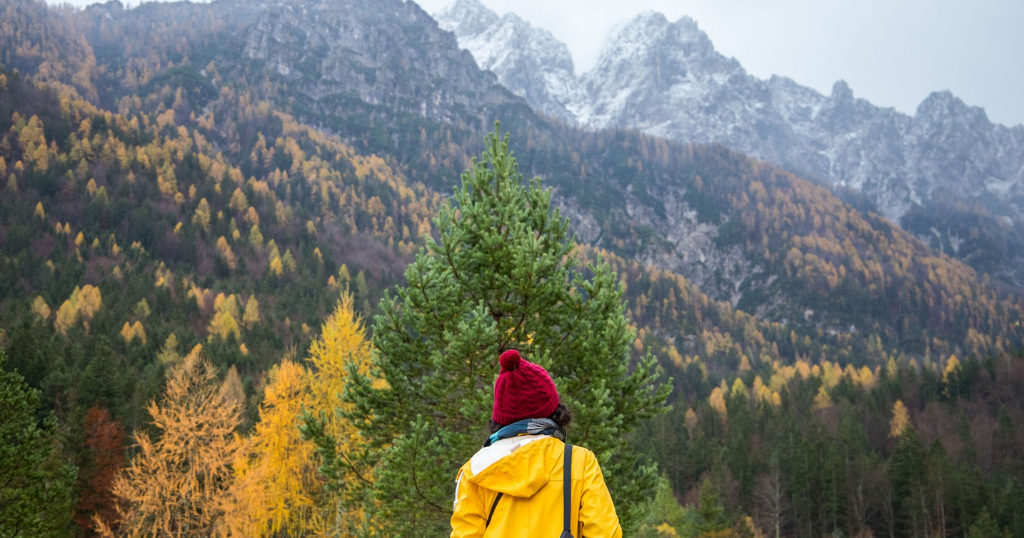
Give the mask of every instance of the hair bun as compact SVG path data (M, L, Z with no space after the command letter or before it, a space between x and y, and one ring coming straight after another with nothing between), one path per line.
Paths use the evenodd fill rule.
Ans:
M520 363L521 357L517 350L512 349L500 354L499 361L502 371L511 371L516 369Z

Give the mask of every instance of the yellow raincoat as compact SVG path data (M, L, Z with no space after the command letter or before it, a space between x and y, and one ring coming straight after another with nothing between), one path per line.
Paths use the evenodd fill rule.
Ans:
M500 440L482 449L462 467L458 474L451 538L499 537L504 538L558 538L563 528L563 465L565 446L561 440L545 435L524 435ZM585 448L574 446L572 462L572 531L575 538L621 538L622 533L611 498L595 455ZM488 526L487 519L499 491L503 494L495 508Z

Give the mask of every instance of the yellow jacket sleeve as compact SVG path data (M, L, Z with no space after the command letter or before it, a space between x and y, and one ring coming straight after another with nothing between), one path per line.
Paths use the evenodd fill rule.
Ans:
M604 481L602 472L594 454L588 451L585 460L583 482L584 486L579 517L579 529L578 538L621 538L622 532L609 491Z
M481 501L482 497L479 486L471 483L466 479L464 471L460 471L457 481L454 509L451 521L452 531L449 538L479 538L483 536L486 529L486 516L484 507Z

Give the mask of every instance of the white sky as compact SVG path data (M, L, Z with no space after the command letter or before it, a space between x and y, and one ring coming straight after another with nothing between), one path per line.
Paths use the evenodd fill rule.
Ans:
M949 89L969 105L984 107L992 121L1012 125L1024 123L1024 0L481 0L500 15L512 10L535 26L546 29L568 45L575 59L577 75L595 65L603 43L613 26L646 10L660 11L673 21L686 14L695 19L723 55L735 57L749 72L763 79L777 73L828 94L835 80L846 79L856 96L912 114L920 102L932 91ZM452 0L417 0L431 14L449 4Z

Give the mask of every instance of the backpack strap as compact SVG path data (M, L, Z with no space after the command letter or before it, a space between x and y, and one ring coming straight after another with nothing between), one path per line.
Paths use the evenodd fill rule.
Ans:
M571 525L572 509L572 451L573 445L566 442L563 466L563 529L562 536L572 537Z
M504 493L499 492L494 501L491 508L485 523L485 530L489 526L489 522L490 523L495 511L498 504Z

